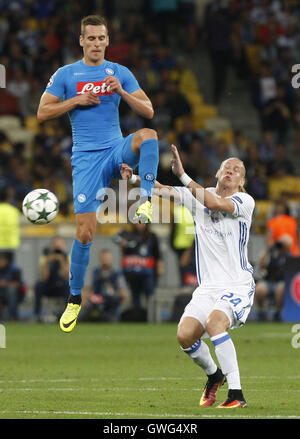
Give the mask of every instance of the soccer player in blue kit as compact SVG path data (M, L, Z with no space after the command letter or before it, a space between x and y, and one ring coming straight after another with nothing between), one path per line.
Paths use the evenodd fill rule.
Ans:
M152 222L151 196L156 178L159 157L157 133L153 130L145 128L123 138L120 126L118 109L121 98L140 116L151 119L154 113L151 102L129 69L119 64L107 61L105 57L105 50L109 43L108 29L106 19L97 15L91 15L81 19L80 45L83 49L83 59L58 69L51 78L41 98L37 114L39 123L68 113L72 128L73 144L71 161L73 173L73 194L76 219L76 233L71 250L70 267L70 295L67 307L60 320L60 329L65 332L71 332L76 324L81 305L81 292L89 259L90 247L96 232L97 220L96 213L102 203L104 190L109 186L112 178L120 177L120 165L125 162L134 169L138 166L141 180L141 202L136 212L136 216L139 222Z

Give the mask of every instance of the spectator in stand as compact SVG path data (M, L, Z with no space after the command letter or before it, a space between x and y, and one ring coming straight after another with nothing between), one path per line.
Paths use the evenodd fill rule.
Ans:
M191 116L191 107L187 99L179 90L179 82L175 81L171 81L166 84L166 103L171 116L171 124L172 128L175 128L175 122L179 117L186 116Z
M28 108L30 97L30 85L28 81L24 72L24 71L17 69L13 71L12 77L8 80L7 85L7 91L12 95L18 99L19 104L20 108L20 112L23 118L26 118L29 114L29 108Z
M42 300L44 296L49 297L61 297L66 303L69 295L69 286L68 282L69 274L69 264L65 240L60 237L54 237L49 248L45 248L40 261L40 277L35 286L35 298L34 313L38 321L42 319Z
M212 82L213 88L212 92L213 96L213 102L216 106L222 97L226 83L228 70L231 58L231 46L230 39L231 31L230 22L229 22L226 9L218 8L214 10L209 3L206 9L205 24L205 35L209 50L212 69L212 76L213 80Z
M144 294L147 305L150 296L154 294L158 279L163 273L163 262L161 256L158 239L155 233L150 231L148 224L138 223L131 225L131 231L123 230L116 236L116 242L121 246L122 252L122 266L124 275L131 293L132 303L133 307L137 308L141 308L143 304L142 299Z
M125 35L118 31L113 33L112 40L107 50L107 60L121 64L123 64L127 60L130 50L130 44L126 39Z
M173 207L172 216L170 238L170 245L177 257L178 269L180 276L180 281L182 286L186 285L187 280L185 277L187 272L190 273L192 263L192 259L191 255L189 251L185 254L187 250L189 250L193 244L195 239L193 231L194 224L192 216L189 210L183 205L179 205L175 203ZM196 276L196 269L193 274Z
M268 198L268 184L267 171L267 167L265 164L261 163L255 168L255 174L253 178L249 179L248 178L247 187L247 192L256 200L267 200Z
M96 313L96 319L111 322L115 322L119 321L123 303L126 298L126 283L123 275L120 270L116 270L113 266L113 256L110 250L104 249L99 252L99 266L93 270L91 290L87 298L85 306L83 306L79 316L79 320L87 320L93 317Z
M18 306L22 301L26 292L26 288L23 282L22 277L22 272L20 268L14 264L12 260L12 256L10 252L0 251L0 318L6 320L14 321L19 319L18 310ZM3 309L7 305L7 316L4 316Z
M266 164L267 166L272 162L275 160L276 150L276 145L274 133L271 131L267 131L263 132L261 141L258 144L259 155L262 162Z
M247 170L247 180L249 181L254 178L255 178L256 172L257 167L262 163L259 152L259 147L255 144L251 144L248 149L247 152L247 156L244 161L245 166Z
M185 249L182 253L180 258L179 265L181 270L182 280L182 287L190 287L194 290L198 285L198 281L196 273L196 268L195 245L195 241L190 247Z
M261 45L268 45L270 41L270 37L273 33L274 34L278 37L284 34L284 30L278 21L275 14L269 12L266 22L260 25L258 29L258 39Z
M281 143L285 143L291 121L291 111L288 105L288 102L285 90L285 86L282 82L277 85L277 93L275 98L269 99L262 110L262 127L263 131L272 131L275 135L276 141Z
M160 128L169 131L172 125L172 120L169 109L167 101L167 96L164 90L160 89L154 95L152 100L155 111L154 115L150 123L151 128L156 130Z
M248 145L244 135L243 134L241 130L234 130L233 135L233 139L231 143L229 144L228 149L228 155L231 157L236 157L243 161L246 159L248 150L247 152Z
M14 258L14 254L20 245L20 212L18 208L14 206L13 202L15 197L15 191L13 186L5 186L0 189L0 250L8 252L10 255L12 261Z
M258 321L265 321L267 317L267 311L265 308L266 299L271 298L275 303L275 311L273 317L273 321L281 321L281 312L283 304L283 298L285 286L284 279L284 270L287 258L293 256L291 249L293 241L290 235L283 235L275 241L272 246L267 249L263 256L259 259L258 266L262 274L261 277L256 284L255 297L256 303L258 310Z
M299 256L298 230L297 220L290 214L290 210L287 202L283 198L275 203L273 216L267 223L267 233L266 237L267 247L269 248L284 235L288 235L291 237L292 241L290 248L291 253L295 256Z
M273 72L272 64L268 61L261 62L259 74L252 82L251 92L252 96L252 100L254 105L258 111L260 117L263 109L269 100L275 98L277 93L276 86L276 79Z
M181 130L177 137L178 139L178 144L180 144L181 150L187 152L191 151L190 150L192 141L196 139L202 139L203 135L197 131L195 131L192 119L190 118L184 118Z
M286 153L286 149L284 145L280 143L277 143L275 149L275 160L269 164L268 175L274 175L278 173L278 170L283 169L287 175L294 175L295 173L293 164L290 159L287 158Z

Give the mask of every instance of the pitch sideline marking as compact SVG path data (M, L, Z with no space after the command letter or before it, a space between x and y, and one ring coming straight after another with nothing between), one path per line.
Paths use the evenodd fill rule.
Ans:
M221 415L181 414L167 414L169 413L162 414L142 413L120 412L99 412L77 411L49 411L27 410L17 410L13 411L3 410L0 414L9 414L14 413L25 414L48 415L76 415L109 416L138 416L160 418L240 418L251 419L255 418L262 419L300 419L300 416L294 415L283 416L277 415L255 416L251 415Z
M10 380L6 380L0 379L0 383L43 383L50 382L54 383L65 382L72 382L89 381L93 382L98 381L104 382L102 381L118 381L114 378L93 378L83 377L76 379L28 379ZM138 377L136 378L122 378L122 381L177 381L175 380L182 381L190 381L190 378L178 377ZM279 376L241 376L242 380L253 379L300 379L300 375L296 375L294 376L283 376L285 377Z

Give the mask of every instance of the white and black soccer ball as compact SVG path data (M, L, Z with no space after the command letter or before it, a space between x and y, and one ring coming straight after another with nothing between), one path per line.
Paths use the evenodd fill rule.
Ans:
M32 223L38 225L50 223L52 221L53 221L57 214L59 209L59 202L55 194L46 189L35 189L26 195L23 201L22 208L24 216Z

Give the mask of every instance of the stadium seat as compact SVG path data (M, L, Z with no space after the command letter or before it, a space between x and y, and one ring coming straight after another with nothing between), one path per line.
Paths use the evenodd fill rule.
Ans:
M184 125L187 118L186 116L181 116L177 118L176 117L174 124L176 133L182 133L183 131Z
M219 137L222 132L226 131L231 130L231 124L229 120L225 118L217 117L213 117L215 118L210 118L205 121L205 129L215 132L215 133Z
M216 118L217 116L217 109L215 106L211 105L207 105L203 104L205 105L200 105L195 108L193 112L194 115L202 118L203 119Z
M198 107L199 106L203 105L203 97L201 94L197 93L186 93L185 96L186 97L188 101L191 105L193 109Z
M1 116L0 119L0 130L6 132L7 132L11 130L20 129L21 127L21 122L19 118L15 116Z
M39 131L39 124L37 120L36 116L30 116L25 119L25 128L29 130L35 132L33 133L38 133Z
M272 201L268 200L257 200L255 204L255 208L253 218L253 225L256 231L261 233L264 229L268 218L268 214L273 204Z
M224 141L228 144L232 143L234 135L233 130L229 129L227 130L221 131L219 135L219 139Z
M246 45L245 46L245 51L249 66L250 66L251 70L254 74L258 73L260 66L260 52L261 48L260 45L256 44L248 44Z

